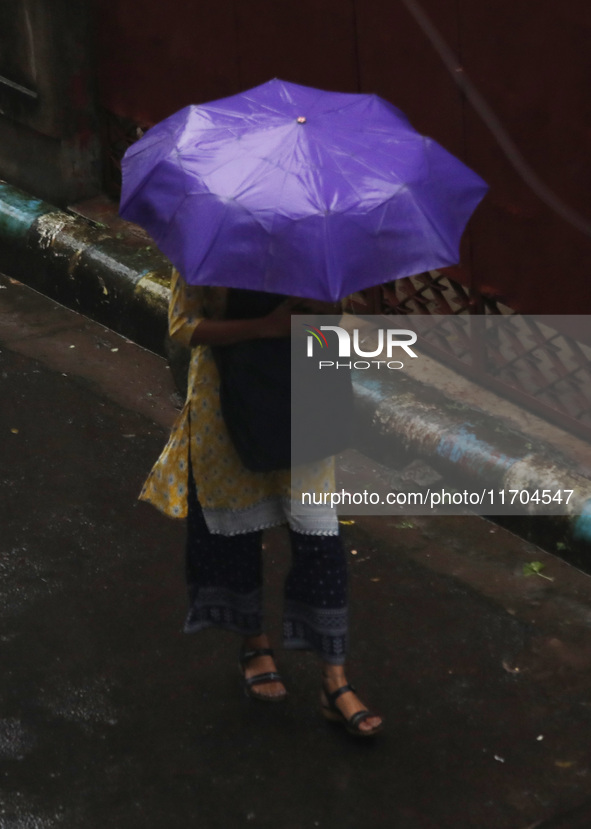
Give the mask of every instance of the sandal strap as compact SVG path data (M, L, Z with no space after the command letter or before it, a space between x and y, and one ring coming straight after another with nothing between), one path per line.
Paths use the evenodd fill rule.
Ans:
M338 698L342 695L348 692L352 692L355 693L355 689L349 682L336 690L332 692L328 692L325 687L325 694L330 706L333 708L336 708L335 703Z
M271 682L283 682L280 674L276 672L265 672L267 673L258 674L252 677L244 678L244 682L247 687L251 687L260 684Z
M354 714L347 720L347 724L352 728L357 729L358 725L363 721L373 716L367 709L364 709L359 711Z

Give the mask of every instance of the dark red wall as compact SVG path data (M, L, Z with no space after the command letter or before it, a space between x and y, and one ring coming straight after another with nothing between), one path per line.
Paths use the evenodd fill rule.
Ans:
M497 0L466 5L462 51L467 68L537 175L563 200L591 220L591 105L588 89L591 66L589 40L591 33L591 7L586 0L546 3L535 0ZM526 312L591 313L591 239L572 228L543 203L517 175L472 107L466 107L465 129L469 163L481 170L492 186L485 208L473 221L473 269L481 284L498 290L510 298L512 306Z
M154 123L185 105L230 95L276 76L300 83L349 90L357 90L353 6L341 0L248 0L241 2L230 0L107 0L99 0L100 75L101 95L105 106L117 114L127 116L141 123Z
M346 91L377 92L405 110L418 130L430 134L480 173L491 184L491 192L473 220L463 262L473 283L523 313L591 313L591 240L572 228L543 204L520 179L475 111L463 99L430 43L402 3L394 0L156 0L99 0L100 96L106 109L141 123L154 123L184 105L229 95L277 76L300 83ZM548 3L531 0L421 0L425 8L536 173L564 200L590 218L589 195L591 191L591 97L588 93L588 79L591 75L591 5L588 0Z

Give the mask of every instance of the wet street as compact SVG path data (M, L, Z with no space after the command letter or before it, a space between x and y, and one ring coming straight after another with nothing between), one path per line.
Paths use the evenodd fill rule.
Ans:
M286 705L266 706L247 699L240 688L235 637L210 631L194 637L182 633L185 609L183 570L184 527L136 500L143 481L162 448L179 403L167 364L159 357L5 277L0 277L0 648L0 829L157 829L253 827L264 829L534 829L580 829L591 826L591 577L479 517L360 518L342 527L350 557L353 649L349 674L363 699L385 716L388 729L374 741L359 744L319 716L319 671L311 654L278 652L278 661L291 695ZM290 562L283 530L272 530L266 540L269 629L279 645L281 586ZM523 573L530 562L542 562L544 575Z

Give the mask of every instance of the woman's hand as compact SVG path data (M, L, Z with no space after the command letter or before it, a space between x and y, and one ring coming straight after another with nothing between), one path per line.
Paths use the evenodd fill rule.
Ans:
M241 342L263 338L289 337L291 332L291 317L294 308L300 300L289 298L265 317L241 319L201 320L195 329L191 341L191 346L202 345L219 346L235 344Z
M191 347L201 344L216 346L233 344L253 339L289 337L291 333L291 316L297 314L318 314L341 313L340 303L333 304L294 297L290 297L283 302L267 315L263 317L251 319L215 320L203 319L196 328L191 339Z
M267 315L259 320L260 336L265 338L288 337L291 335L291 319L292 315L298 313L298 308L301 300L297 298L288 298Z

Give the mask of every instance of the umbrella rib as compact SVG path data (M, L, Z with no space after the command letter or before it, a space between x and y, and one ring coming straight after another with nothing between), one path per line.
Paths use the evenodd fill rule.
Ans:
M345 179L349 185L355 193L359 201L363 201L363 197L359 192L355 183L352 183L345 174L339 162L338 155L332 156L334 164L338 169L343 179Z
M234 163L242 158L248 157L248 151L244 151L240 156L233 157L222 162L216 167L208 171L208 175L212 175L221 170L226 166ZM178 148L174 148L177 156L178 163L184 174L187 180L191 179L192 175L183 164ZM272 163L266 158L261 158L257 157L259 161L266 161ZM184 189L186 193L191 194L194 192L193 191ZM200 180L204 180L203 176L200 176ZM211 192L209 188L207 192ZM196 191L200 193L202 191ZM235 198L236 196L231 197Z
M207 176L213 175L228 165L249 157L248 155L248 151L244 151L241 155L237 155L231 158L226 159L220 162L217 166L212 168L207 171ZM187 177L189 177L188 171L183 167L184 172L187 173ZM199 177L203 180L204 177L203 174L199 174Z
M275 108L268 104L262 103L244 95L244 99L250 102L255 104L259 109L271 112L276 114L280 116L282 121L286 120L287 118L286 114L280 110Z
M126 203L128 203L135 197L137 193L153 175L160 163L165 160L165 158L161 158L157 165L152 168L148 175L143 177L130 194L126 194ZM165 135L155 141L150 145L150 149L156 145L163 143L170 137ZM175 148L179 133L183 130L180 126L176 131L174 138ZM121 168L122 172L122 179L125 175L125 166L122 162ZM135 145L131 145L132 148Z
M384 178L384 173L378 168L374 166L367 160L352 152L349 157L354 159L361 166L378 176L383 180ZM398 183L403 183L402 179L393 172L389 174L393 178L395 177ZM377 150L376 153L378 152L388 158L390 154L382 150ZM360 141L356 142L361 149L365 149L365 144Z
M321 114L329 114L343 111L359 103L360 99L366 96L362 96L355 93L340 93L343 94L348 94L355 97L355 100L349 101L348 103L341 105L328 109L324 109ZM378 97L373 95L372 97Z
M169 221L168 227L168 231L164 237L163 236L159 244L162 245L166 244L166 242L172 230L174 221L179 211L189 196L189 194L185 192L184 196L175 209L174 213Z
M254 99L246 94L244 94L243 98L251 103L253 103L262 110L264 110L275 113L281 117L282 122L289 119L284 110L278 109L267 103L263 103ZM312 110L316 102L323 97L323 92L319 89L311 106L305 105L303 106L309 106L309 111ZM327 110L328 112L333 110Z
M267 279L267 272L270 255L271 246L273 241L273 233L275 225L279 215L279 206L281 205L287 179L291 172L283 168L277 167L277 169L281 169L283 173L283 179L280 192L277 201L277 208L274 212L270 228L268 231L268 243L263 271L263 278L266 285Z
M380 234L387 215L388 203L384 202L378 207L382 211L376 232L376 236ZM381 266L381 273L386 274L389 272L387 258L379 245L376 247Z
M362 158L355 153L350 153L347 157L355 159L356 163L358 164L375 175L383 181L395 179L398 184L404 184L403 180L392 171L386 179L383 171L373 165L366 159ZM365 144L360 141L354 142L361 149L366 149ZM338 156L335 154L330 154L336 164L338 165L336 160ZM336 148L342 153L341 149L333 143L333 150ZM382 154L388 157L389 154L383 151ZM339 165L339 172L343 175L342 169Z
M354 158L358 164L378 176L384 181L384 176L382 172L376 169L365 160L359 158L356 154L348 157ZM348 183L354 191L360 201L363 201L363 197L359 193L355 186L350 181L348 177L344 174L343 170L338 161L338 155L332 155L333 161L338 168L341 175ZM396 176L396 183L404 186L406 183L400 178ZM387 196L382 203L391 198L392 194ZM394 178L394 174L392 174L392 178Z
M213 125L205 127L200 127L200 132L216 131L220 132L224 130L231 134L232 136L237 137L241 135L254 127L260 127L260 123L256 122L243 125L243 130L238 130L238 128L227 125L220 127L220 125ZM285 122L285 118L276 120L280 126Z
M442 235L436 224L431 219L428 213L422 205L420 201L414 193L409 188L407 191L411 199L420 218L431 228L442 243L446 250L450 253L450 246L448 241ZM456 252L451 250L451 258L455 263L456 257ZM434 254L433 247L431 244L431 253Z
M325 94L320 90L316 90L316 94L310 104L306 104L306 112L300 112L299 115L315 115L315 108L319 100L321 101ZM319 114L324 115L327 110L321 110Z
M201 260L198 267L201 267L213 251L216 241L220 234L223 225L226 219L227 209L227 204L226 202L224 214L222 220L218 224L214 234L213 238L209 240L208 246L205 255ZM198 268L193 268L194 271L198 270Z
M184 191L185 197L190 193L188 192L186 182L189 178L189 172L184 165L178 146L175 146L175 154L177 163L184 175L183 184ZM175 213L176 216L176 210Z

